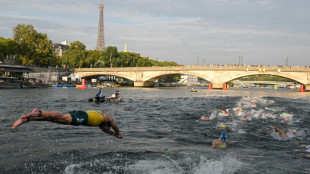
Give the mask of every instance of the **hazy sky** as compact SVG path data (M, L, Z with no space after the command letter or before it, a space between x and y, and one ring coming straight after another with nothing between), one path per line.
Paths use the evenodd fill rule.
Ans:
M119 51L124 50L124 44L127 39L128 50L161 61L174 61L182 65L211 64L239 64L239 56L243 56L243 63L253 65L284 65L287 56L290 65L310 66L310 0L184 0L103 0L104 6L104 19L105 41L107 46L117 46ZM87 49L95 49L98 25L100 0L0 0L0 37L12 38L12 30L18 23L32 24L38 32L46 33L53 42L59 43L64 40L72 41L80 41L86 45Z

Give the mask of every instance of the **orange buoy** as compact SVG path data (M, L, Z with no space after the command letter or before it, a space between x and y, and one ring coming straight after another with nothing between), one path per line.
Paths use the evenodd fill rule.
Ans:
M77 85L76 88L85 89L87 88L85 84L85 79L82 79L82 85Z

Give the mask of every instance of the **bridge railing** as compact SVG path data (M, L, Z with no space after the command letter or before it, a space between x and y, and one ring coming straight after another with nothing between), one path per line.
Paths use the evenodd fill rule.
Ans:
M292 66L287 67L283 66L250 66L252 65L246 66L238 66L240 65L235 66L231 65L232 66L226 65L204 65L202 66L193 65L189 66L175 66L159 67L155 66L151 67L124 67L102 68L75 68L75 71L86 71L90 72L105 71L109 72L113 71L117 72L118 71L169 71L195 70L206 70L223 71L227 70L228 71L258 71L265 72L269 71L286 72L302 72L309 71L310 73L310 67Z

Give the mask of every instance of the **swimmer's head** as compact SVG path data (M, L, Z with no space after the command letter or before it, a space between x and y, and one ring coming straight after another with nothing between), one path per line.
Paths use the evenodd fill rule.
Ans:
M227 125L223 124L222 123L221 128L225 129L227 127L225 126Z
M221 136L221 140L226 140L226 134L224 132Z

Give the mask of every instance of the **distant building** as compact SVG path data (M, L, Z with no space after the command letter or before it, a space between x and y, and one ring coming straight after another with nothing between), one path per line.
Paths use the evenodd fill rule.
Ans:
M62 41L61 44L69 46L69 44L68 40L64 40L66 41Z
M63 41L60 43L52 43L52 51L56 53L56 57L62 57L64 53L69 47L69 43L66 39L65 41Z
M198 79L198 77L190 75L181 75L181 78L179 82L178 83L185 85L191 86L193 85L197 85L199 84Z

